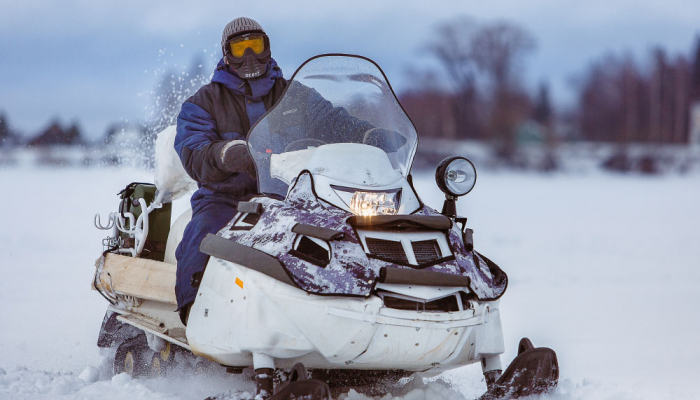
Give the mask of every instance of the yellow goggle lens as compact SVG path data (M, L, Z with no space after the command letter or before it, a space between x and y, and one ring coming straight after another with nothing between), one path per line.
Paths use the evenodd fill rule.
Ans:
M242 57L244 53L247 48L251 48L255 54L259 54L263 52L265 48L264 37L253 37L251 38L243 38L239 40L235 40L230 42L229 46L230 46L231 55L235 57Z

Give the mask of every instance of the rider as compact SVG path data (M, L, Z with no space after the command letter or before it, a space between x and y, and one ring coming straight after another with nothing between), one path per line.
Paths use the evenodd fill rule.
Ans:
M186 228L176 252L177 268L176 296L181 319L185 324L187 311L194 299L208 256L198 251L200 243L208 233L215 233L226 225L237 212L237 202L251 198L256 192L255 168L248 152L245 141L248 130L280 97L287 85L281 70L271 55L269 39L259 23L252 19L243 17L232 20L223 30L221 45L223 56L219 62L210 83L202 87L183 104L177 120L177 132L175 140L175 148L188 174L198 183L199 189L191 198L192 219Z
M199 251L200 242L209 233L217 233L236 215L238 202L250 199L257 191L254 162L250 156L245 140L249 130L279 99L289 84L271 55L269 38L258 22L249 18L240 17L233 20L224 28L221 44L223 57L218 64L211 81L183 103L177 122L175 148L187 172L198 184L199 188L191 197L192 219L184 231L183 238L176 251L177 270L175 291L181 320L186 323L187 313L194 300L208 257ZM372 144L382 141L383 130L349 115L345 109L334 106L310 88L304 113L305 120L316 121L311 129L327 134L340 129L352 137L351 141Z

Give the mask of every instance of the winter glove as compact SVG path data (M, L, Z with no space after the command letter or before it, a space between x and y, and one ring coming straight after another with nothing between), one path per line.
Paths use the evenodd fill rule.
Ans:
M255 177L255 167L254 162L249 153L245 142L240 140L235 140L227 143L223 148L221 152L221 159L224 167L228 172L235 173L244 173L252 177Z
M406 143L406 138L397 132L381 128L374 128L366 131L364 138L363 143L380 148L388 153L395 152Z

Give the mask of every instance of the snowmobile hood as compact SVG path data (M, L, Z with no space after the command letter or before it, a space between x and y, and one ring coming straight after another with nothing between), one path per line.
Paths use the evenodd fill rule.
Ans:
M283 73L273 58L267 65L267 70L265 74L258 78L247 80L251 89L253 98L260 98L268 93L274 85L276 79L283 77ZM245 95L245 79L239 77L235 72L230 70L226 65L223 58L218 63L216 69L212 78L212 82L222 83L228 88L241 94Z
M373 227L358 222L358 218L351 213L335 207L328 207L315 195L313 174L307 172L300 174L285 201L262 195L253 199L223 228L217 234L219 243L207 243L223 246L222 251L214 251L203 242L201 252L218 257L227 254L235 254L239 258L227 260L251 267L265 264L268 271L264 273L278 280L295 286L309 293L321 295L369 296L380 278L383 269L403 269L433 273L462 282L479 300L493 300L499 298L507 289L507 277L497 266L475 252L467 251L461 239L461 232L458 226L436 211L426 206L410 216L389 216L377 219ZM419 240L428 241L442 237L445 241L445 252L431 259L413 263L395 258L387 253L375 253L370 249L366 253L364 245L367 241L388 239L380 231L386 231L406 237L412 232L421 236ZM325 237L317 232L334 232L331 236ZM306 230L294 229L300 223ZM393 240L401 240L394 235ZM234 245L226 246L227 241Z

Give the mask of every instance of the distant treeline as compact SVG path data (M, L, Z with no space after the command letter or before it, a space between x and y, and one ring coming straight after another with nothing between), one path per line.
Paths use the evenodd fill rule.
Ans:
M590 64L583 75L573 84L579 99L574 109L556 111L550 101L547 83L542 83L537 92L533 94L524 89L522 67L524 59L535 47L534 39L525 29L510 23L481 23L469 18L459 18L443 24L437 29L434 42L426 43L425 50L431 53L443 67L443 71L412 71L415 88L401 94L400 99L422 136L456 139L481 139L493 142L507 155L519 141L533 139L548 143L565 140L580 140L625 143L689 143L690 105L700 101L700 35L697 39L694 54L669 55L662 47L652 51L649 64L641 64L629 55L609 54ZM440 74L451 78L448 87L441 85Z
M533 141L552 146L558 142L575 140L622 143L689 143L690 111L693 104L700 102L700 35L692 54L670 54L660 47L652 51L648 59L641 63L628 54L608 54L590 64L574 83L578 99L576 106L568 110L552 105L547 82L542 82L534 94L525 86L523 75L525 60L537 47L533 36L523 28L508 22L485 22L461 16L437 27L432 41L423 44L421 50L439 62L441 70L410 70L411 89L398 94L401 102L415 124L420 136L458 140L467 139L483 140L493 145L498 156L511 157L520 143ZM148 120L137 125L117 123L111 126L100 141L86 142L76 123L64 127L56 120L32 137L22 136L11 130L6 117L0 110L0 146L15 145L41 146L59 144L109 144L127 130L132 137L134 131L140 132L145 151L151 151L155 133L174 122L181 103L199 87L209 81L211 74L203 65L203 59L198 55L189 67L176 71L162 71L161 80L151 93L155 101Z

